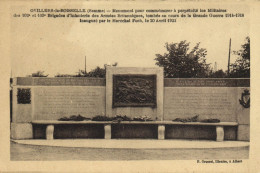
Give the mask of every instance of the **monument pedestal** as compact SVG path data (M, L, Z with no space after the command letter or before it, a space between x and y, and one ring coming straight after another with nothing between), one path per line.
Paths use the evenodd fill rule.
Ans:
M11 138L14 139L32 139L33 137L33 131L32 124L30 123L11 123Z

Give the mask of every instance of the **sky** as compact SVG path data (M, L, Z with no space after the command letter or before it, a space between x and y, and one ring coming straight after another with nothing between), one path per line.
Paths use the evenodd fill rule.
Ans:
M249 35L250 28L249 23L249 12L246 6L224 6L230 12L241 12L245 13L245 18L230 18L220 19L216 18L198 19L177 19L177 23L164 24L153 24L149 23L145 24L94 24L80 23L78 19L40 18L12 18L11 23L11 57L12 77L20 77L28 75L37 71L43 71L51 77L57 74L75 74L80 69L84 70L84 62L86 57L87 72L98 66L103 67L104 64L118 62L118 67L156 67L155 62L156 54L163 54L166 52L165 43L174 43L186 40L191 43L191 47L200 41L200 48L206 48L208 52L206 59L214 68L214 63L217 62L217 68L226 70L227 68L229 45L229 39L232 38L231 51L239 50L245 41L245 37ZM12 9L13 13L21 13L30 9L29 7L19 7ZM231 53L231 62L234 62L237 56ZM136 8L139 6L130 6L132 5L123 8ZM159 8L169 8L166 4ZM180 6L174 6L174 8L184 8ZM81 8L86 7L80 4ZM97 6L90 6L96 9ZM147 8L152 5L150 3ZM122 9L122 6L117 7Z

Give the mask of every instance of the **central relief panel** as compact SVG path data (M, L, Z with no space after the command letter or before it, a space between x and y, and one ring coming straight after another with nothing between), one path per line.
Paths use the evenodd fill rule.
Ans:
M151 107L155 108L156 106L156 75L113 75L113 107Z

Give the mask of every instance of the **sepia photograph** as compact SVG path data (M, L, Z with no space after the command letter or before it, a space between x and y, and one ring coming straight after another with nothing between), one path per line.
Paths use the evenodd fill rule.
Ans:
M250 60L257 57L252 56L250 43L252 36L252 4L240 2L226 3L201 3L178 1L174 2L164 1L147 1L142 2L128 1L123 2L109 1L63 1L52 1L29 3L24 1L9 3L9 57L10 61L9 80L9 115L8 120L10 125L9 134L9 158L11 163L28 163L32 161L42 163L54 163L64 161L75 165L79 162L87 162L98 161L108 163L115 161L119 163L134 161L138 163L168 162L175 164L184 161L202 168L207 166L242 167L246 169L247 162L251 160L252 127L250 123L252 113L250 100L252 71ZM150 169L131 169L131 172L155 172ZM166 166L162 172L174 172L177 168ZM93 168L80 171L87 172L96 172ZM181 172L193 172L191 168ZM126 168L119 172L130 172ZM110 169L103 172L112 172Z

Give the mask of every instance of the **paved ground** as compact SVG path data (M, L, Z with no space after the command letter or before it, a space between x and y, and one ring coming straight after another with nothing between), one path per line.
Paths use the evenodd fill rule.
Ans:
M107 160L185 160L208 159L249 159L249 146L230 147L208 148L204 148L202 145L198 148L158 148L148 149L140 148L136 149L132 148L94 148L72 147L63 147L40 145L42 146L32 145L27 145L11 142L11 160L15 161L20 160L36 160L34 161L41 160L51 161L66 160L98 160L102 161ZM186 141L187 144L191 141ZM146 143L149 145L149 142Z
M12 140L15 142L21 144L37 145L46 146L72 147L91 148L108 148L115 149L113 148L122 149L165 149L188 148L223 148L230 147L228 148L237 147L242 147L249 146L249 142L241 141L226 141L218 142L211 140L169 140L146 139L111 139L107 140L103 139L56 139L52 140L38 139L34 139L32 140Z

